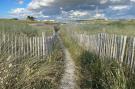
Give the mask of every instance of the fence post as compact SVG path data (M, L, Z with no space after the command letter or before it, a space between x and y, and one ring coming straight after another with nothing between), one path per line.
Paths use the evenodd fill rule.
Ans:
M124 55L126 46L127 36L124 36L124 38L122 50L121 58L121 62L123 62L124 58Z
M134 55L135 51L135 38L133 38L133 43L132 52L131 63L131 67L133 70L134 60L135 62L134 57L135 53Z

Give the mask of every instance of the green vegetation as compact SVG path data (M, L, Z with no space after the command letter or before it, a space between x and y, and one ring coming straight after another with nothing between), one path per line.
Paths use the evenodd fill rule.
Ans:
M45 57L35 56L25 55L27 56L16 56L16 57L5 52L0 54L0 89L58 89L63 72L64 65L63 58L63 53L60 46L59 41L60 40L56 40L52 51L51 54ZM33 26L33 27L24 22L11 20L0 20L0 32L12 33L16 33L17 35L18 36L22 34L22 35L29 36L40 36L41 34L41 32L46 32L46 30L45 31L41 28L37 28ZM49 35L52 34L53 31L50 31ZM48 29L47 31L50 30L52 30L53 29ZM5 44L8 45L12 45L10 44Z
M95 21L97 20L89 22L86 24L67 24L62 26L61 33L60 35L64 42L64 44L69 50L73 59L74 59L76 66L76 82L77 84L76 89L134 89L135 85L135 73L132 73L128 65L123 65L119 62L117 60L113 60L109 58L104 58L104 59L99 57L93 53L87 51L78 45L78 43L74 40L72 38L69 32L74 29L77 32L81 32L89 34L95 34L103 32L106 32L110 34L120 34L125 35L134 36L134 26L135 22L133 21L116 21L118 22L110 21L101 21L103 20ZM0 54L0 89L58 89L60 84L60 82L64 69L64 59L62 50L59 43L58 39L54 45L54 46L51 54L45 57L35 56L18 56L16 57L5 52ZM12 32L16 33L17 36L22 35L35 37L33 36L41 36L43 31L44 32L46 33L46 36L50 36L53 34L54 24L46 24L38 22L34 21L29 21L31 22L26 21L4 20L0 20L0 32L12 33ZM69 30L68 32L66 31ZM11 44L6 44L9 45Z
M53 31L54 32L53 28L54 30L53 25L47 25L43 23L41 25L37 25L33 24L33 27L39 30L37 31L41 33L42 32L46 32L46 35L52 35Z
M35 19L35 17L31 16L27 16L27 20L34 21Z
M96 55L85 50L78 45L76 41L72 39L72 38L68 32L66 32L66 30L63 26L61 36L63 40L65 45L69 50L70 51L73 58L76 64L76 69L77 81L76 81L78 86L77 89L112 89L134 89L135 85L135 74L131 72L128 66L124 65L119 65L122 63L120 63L116 60L112 60L108 58L104 59L100 58Z
M54 49L52 55L51 55L46 58L42 59L37 58L36 56L32 57L26 56L28 57L16 57L16 58L9 55L0 55L0 88L3 89L38 89L57 89L59 86L60 81L61 77L61 75L63 72L63 54L60 47L59 46L58 42Z
M135 21L96 21L92 20L88 22L84 22L84 24L78 24L74 23L66 25L64 25L73 30L76 30L80 32L85 32L89 34L92 34L104 32L111 34L116 34L120 35L118 34L124 35L135 36L135 28L134 30L135 26Z
M9 32L15 32L27 35L27 36L31 36L38 35L38 31L34 28L30 26L26 23L22 23L21 21L7 20L0 20L0 31Z
M45 24L51 24L49 25L53 24L57 24L57 22L53 21L51 21L47 20L49 21L44 21Z
M35 23L26 21L21 21L17 20L19 21L11 20L0 20L0 31L13 32L19 33L29 36L41 36L42 34L42 32L46 32L47 34L45 35L52 35L53 33L53 25L48 25L38 26L34 25L30 26L32 24L43 24L39 22L33 22Z

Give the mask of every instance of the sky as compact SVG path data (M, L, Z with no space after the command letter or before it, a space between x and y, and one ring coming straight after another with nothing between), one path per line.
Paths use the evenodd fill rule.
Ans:
M29 15L36 17L37 19L44 20L54 20L52 19L61 20L68 20L85 19L100 18L119 19L130 19L135 18L135 0L1 0L0 5L0 18L18 18L22 19L27 17Z

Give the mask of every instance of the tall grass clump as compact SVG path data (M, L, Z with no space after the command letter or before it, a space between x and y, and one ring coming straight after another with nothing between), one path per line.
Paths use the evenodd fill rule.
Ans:
M56 36L52 49L53 48L51 53L46 56L43 57L39 55L35 55L31 56L32 55L19 55L15 56L13 55L8 53L8 51L6 51L6 46L9 47L11 46L9 45L13 45L11 41L11 43L7 43L7 41L4 43L1 43L0 48L2 48L1 46L4 44L5 50L5 51L0 52L0 89L58 89L60 82L61 77L63 73L64 68L63 53L59 43L59 41ZM26 25L23 23L14 21L12 22L3 20L6 22L0 21L0 25L2 25L2 27L0 27L0 32L2 32L4 33L17 35L17 37L20 37L22 35L27 37L31 36L35 37L36 36L40 36L40 34L38 34L38 30L26 24ZM17 50L21 46L17 46ZM9 52L10 51L12 50L8 48ZM24 44L23 47L26 47ZM22 48L25 49L26 51L26 48ZM7 24L7 28L6 26Z
M85 51L81 56L80 54L81 64L81 71L83 76L84 76L81 81L82 85L81 84L81 89L85 89L89 88L94 89L134 89L135 85L134 87L135 79L134 81L135 77L134 79L135 74L130 71L129 72L130 68L126 65L120 65L120 63L116 60L107 58L103 59L98 57L92 53Z
M38 33L37 29L33 28L33 27L28 25L27 23L23 23L19 21L9 20L0 20L0 31L7 32L15 32L19 34L23 34L29 36L33 36L38 35Z
M60 47L58 43L57 42L56 46L55 46L52 54L46 58L42 59L39 59L39 58L35 56L33 57L28 57L30 56L24 57L26 58L19 56L21 57L14 57L10 55L5 55L7 54L0 55L0 89L57 89L59 87L61 76L63 73L63 68L64 64L63 59L63 54Z
M95 54L88 51L87 51L78 45L76 41L71 37L70 32L69 34L63 26L63 28L61 36L63 39L65 46L70 49L68 50L70 51L73 58L76 64L76 74L77 76L76 80L78 87L77 85L77 89L134 89L135 85L135 74L130 71L130 67L126 66L128 65L123 65L115 59L107 58L101 58L96 55Z
M88 34L95 34L105 32L111 34L125 35L132 36L130 35L135 36L135 29L134 31L135 26L135 22L125 21L105 21L107 22L101 21L102 22L98 21L90 20L92 21L90 21L86 23L87 22L81 22L84 24L76 23L72 23L72 24L70 23L66 25L64 26L66 26L70 29L75 30L79 32L84 32Z

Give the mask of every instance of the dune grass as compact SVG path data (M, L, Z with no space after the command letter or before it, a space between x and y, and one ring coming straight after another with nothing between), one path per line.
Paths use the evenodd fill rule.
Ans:
M110 34L125 35L131 36L135 36L135 22L129 21L105 21L107 22L100 21L102 22L96 21L92 21L82 24L72 23L71 25L70 23L65 25L66 27L71 29L74 30L78 31L79 32L84 33L84 32L88 34L95 34L105 32Z
M65 45L69 50L70 51L73 58L76 64L76 73L77 77L76 81L78 86L76 89L134 89L135 85L135 74L131 72L128 66L124 65L121 66L119 62L117 60L109 59L104 59L100 58L96 55L85 50L78 45L77 42L70 37L70 34L67 34L66 30L62 30L62 32L61 36L63 39Z
M28 57L30 56L24 57L15 57L17 58L10 56L12 55L7 55L1 54L0 57L0 89L57 89L59 86L60 81L61 77L61 75L63 72L63 65L64 67L63 60L63 54L60 47L58 43L57 44L54 49L52 54L47 57L43 59L40 59L35 56L36 57Z
M28 23L27 21L23 21L17 20L19 21L11 20L0 20L0 31L9 32L15 32L21 34L23 34L27 36L41 36L42 34L42 32L46 32L46 35L52 35L53 33L53 25L50 25L46 26L48 25L42 26L33 26L30 24L42 24L44 23L39 23L35 21L34 23Z
M35 56L32 57L28 55L26 56L16 56L10 55L5 52L0 54L0 89L58 89L63 72L64 65L63 58L63 53L59 43L59 40L56 41L51 54L47 56L43 57ZM38 29L27 24L17 21L2 20L1 22L0 20L0 31L8 33L12 33L21 34L28 36L38 36L42 35L40 34L42 29ZM8 44L6 45L10 45L12 44ZM49 30L51 30L50 28Z

